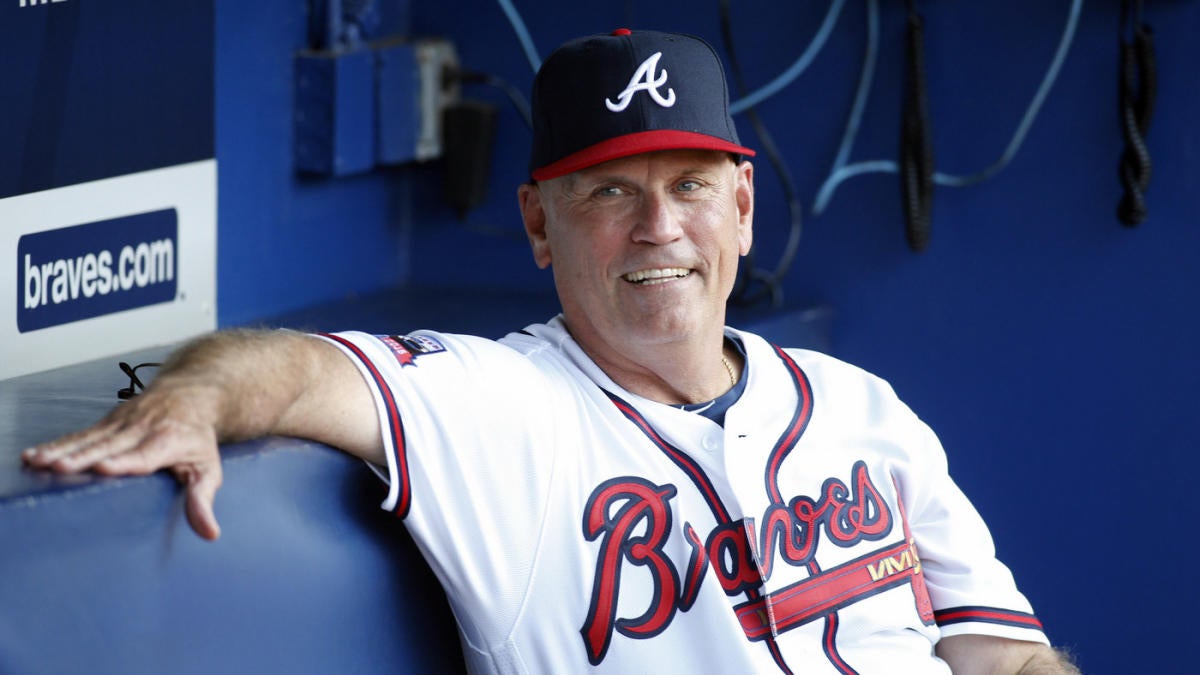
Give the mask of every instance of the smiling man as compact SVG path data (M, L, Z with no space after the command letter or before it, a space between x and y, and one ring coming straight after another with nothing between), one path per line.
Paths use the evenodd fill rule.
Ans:
M95 427L27 451L25 461L39 468L121 474L171 469L186 486L189 521L207 539L220 534L211 506L222 477L217 443L272 433L314 438L366 459L389 477L385 507L401 515L444 585L458 619L468 664L479 673L649 672L762 673L1076 673L1050 646L1029 604L995 554L988 528L947 474L945 455L934 434L878 378L819 353L781 348L725 324L725 303L752 239L753 169L732 125L721 63L707 43L681 34L623 31L571 41L550 56L535 79L531 179L517 194L536 265L552 268L563 314L497 340L425 331L395 337L350 333L310 336L283 331L220 333L194 343L175 356L144 395L118 408Z
M699 150L677 150L646 153L613 160L561 177L520 187L519 198L537 265L552 268L565 322L573 338L607 375L630 391L663 403L686 404L713 399L728 389L742 362L737 349L724 343L725 304L734 284L739 256L750 251L753 200L752 167L748 162L736 163L725 153Z

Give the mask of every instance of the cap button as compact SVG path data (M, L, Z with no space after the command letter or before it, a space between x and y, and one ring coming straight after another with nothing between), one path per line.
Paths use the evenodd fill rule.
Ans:
M612 31L612 36L625 36L631 34L631 30L624 28L620 28Z

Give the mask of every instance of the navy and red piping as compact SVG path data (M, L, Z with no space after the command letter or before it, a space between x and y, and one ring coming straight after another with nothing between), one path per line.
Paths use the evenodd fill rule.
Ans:
M371 377L375 387L379 393L387 414L387 432L390 438L397 472L399 495L393 512L402 519L407 516L411 501L411 484L406 453L406 445L402 422L394 394L388 384L371 359L354 343L340 336L327 333L319 333L319 335L338 343L363 363Z

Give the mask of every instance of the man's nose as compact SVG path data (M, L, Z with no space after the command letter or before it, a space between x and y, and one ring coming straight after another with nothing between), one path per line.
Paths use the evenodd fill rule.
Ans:
M680 209L668 196L656 193L647 193L642 196L637 222L632 233L634 240L639 242L657 244L665 244L680 238L683 234L682 219Z

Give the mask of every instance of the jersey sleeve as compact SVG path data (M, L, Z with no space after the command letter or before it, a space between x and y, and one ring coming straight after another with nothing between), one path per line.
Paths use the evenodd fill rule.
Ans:
M508 615L525 593L536 557L554 463L553 415L550 411L547 379L522 354L496 342L470 336L420 332L405 336L373 336L357 332L321 335L344 351L357 366L374 395L388 461L389 492L383 506L402 518L445 588L468 641L495 642L517 617ZM494 598L495 606L469 615L489 617L489 625L462 625L469 613L457 610L464 603L477 603L480 598Z
M1049 644L1029 602L1018 589L1011 571L997 557L994 543L986 523L970 501L950 476L944 449L931 429L909 412L912 422L909 440L915 448L908 469L900 474L898 484L904 502L934 611L934 616L943 637L965 634L980 634Z

